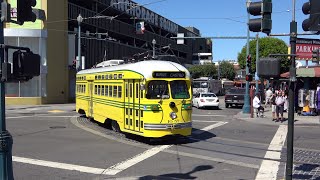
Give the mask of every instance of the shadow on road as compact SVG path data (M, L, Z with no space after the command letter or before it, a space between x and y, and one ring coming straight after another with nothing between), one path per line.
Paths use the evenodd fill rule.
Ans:
M139 178L139 180L162 180L185 179L197 179L197 177L191 175L194 173L199 171L203 171L213 169L213 166L209 165L201 165L196 167L192 170L186 173L175 173L165 174L157 176L150 175L144 176Z
M150 138L139 136L137 135L124 133L126 137L126 138L141 142L146 144L153 145L169 145L188 144L206 140L211 138L216 137L216 135L212 133L207 131L203 131L199 129L193 128L192 131L192 135L187 137L181 136L182 135L173 136L169 136L158 138Z

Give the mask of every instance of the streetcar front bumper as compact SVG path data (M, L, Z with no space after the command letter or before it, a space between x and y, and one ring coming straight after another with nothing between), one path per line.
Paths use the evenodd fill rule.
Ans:
M164 130L175 129L179 129L192 128L192 122L186 122L188 123L183 123L167 124L144 124L144 129L147 130Z

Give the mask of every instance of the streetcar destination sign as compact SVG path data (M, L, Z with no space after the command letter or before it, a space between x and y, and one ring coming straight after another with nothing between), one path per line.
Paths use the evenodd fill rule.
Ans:
M185 78L185 72L153 72L153 77L156 78Z

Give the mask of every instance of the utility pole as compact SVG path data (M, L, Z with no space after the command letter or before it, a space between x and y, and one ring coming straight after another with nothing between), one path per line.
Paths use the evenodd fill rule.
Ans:
M152 40L153 50L153 54L152 58L155 59L155 48L156 40L154 39Z
M249 83L250 82L246 81L246 86L244 100L243 113L247 113L246 114L250 113L250 104L249 87ZM249 27L250 15L248 11L247 13L248 19L247 23L248 21L247 34L247 40L246 57L250 56L249 55L249 48L250 48L249 44L250 32ZM248 0L246 2L246 6L249 7L249 6L251 2L252 1ZM246 74L249 74L249 69L247 64L246 64ZM246 59L246 63L247 63L247 61Z
M288 123L288 127L287 138L288 136L287 143L287 153L286 174L286 180L292 180L293 160L293 147L294 127L294 97L295 93L294 90L296 79L296 73L295 56L291 56L290 76L289 93L289 100ZM290 36L291 54L295 55L296 53L296 49L297 29L297 22L295 22L295 0L292 0L293 5L292 12L292 21L290 24Z
M80 69L81 71L82 67L82 63L81 50L81 24L83 20L82 16L81 15L80 13L77 18L78 26L78 59L79 67L77 67L78 71Z
M4 48L0 48L0 62L1 67L0 94L0 132L0 179L6 180L10 180L13 179L12 158L12 148L13 140L11 134L6 130L5 111L5 84L3 76L2 66L4 63ZM2 11L1 13L0 32L0 44L3 45L4 43L4 22L2 17L5 16ZM0 0L1 5L5 1L1 0Z
M258 76L258 68L259 54L259 33L257 33L256 36L256 76ZM255 79L256 83L256 93L259 93L259 88L258 79L259 78ZM262 80L261 83L263 83ZM262 95L259 96L262 97Z

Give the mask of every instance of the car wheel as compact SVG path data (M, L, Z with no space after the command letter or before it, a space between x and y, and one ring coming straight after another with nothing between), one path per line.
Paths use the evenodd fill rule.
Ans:
M229 104L226 103L225 106L227 109L229 106Z

